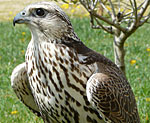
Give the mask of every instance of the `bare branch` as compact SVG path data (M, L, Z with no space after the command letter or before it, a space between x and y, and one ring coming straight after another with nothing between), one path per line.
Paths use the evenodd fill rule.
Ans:
M139 10L143 5L145 2L144 0L138 7Z
M129 12L122 16L124 17L129 16L134 12L132 11L130 12Z
M105 26L101 24L97 18L95 18L95 19L97 23L102 29L111 34L114 34L114 32L111 26Z
M135 18L134 16L127 16L126 18L125 16L123 20L133 20L134 22Z
M118 5L119 13L121 11L120 0L118 0Z
M126 33L127 29L126 31L126 28L124 28L119 25L114 23L105 17L101 16L100 17L97 13L93 12L89 12L96 17L97 18L98 18L103 21L110 25L115 27L121 31L125 33Z
M90 15L91 19L90 24L91 22L91 27L94 29L102 29L111 34L113 34L112 29L112 27L110 26L105 26L101 24L98 20L98 19L95 18L96 21L98 25L95 25L94 23L94 19L92 15Z
M135 19L134 18L134 23L133 23L128 27L128 31L127 36L129 36L134 32L135 32L136 29L141 25L142 25L142 23L140 23L141 19L142 19L143 15L145 12L149 4L150 0L145 0L145 2L142 7L140 12L139 16L134 17ZM143 24L145 23L146 20L147 22L147 18L144 22L143 20ZM130 0L130 1L131 1L132 0Z
M134 16L136 15L137 18L137 15L137 8L134 3L134 0L129 0L130 2L132 11L131 16L135 15ZM137 20L136 18L136 23L137 21Z
M103 29L98 25L92 25L91 23L91 28L94 29Z
M137 5L135 0L133 0L133 7L135 18L135 26L137 23L137 17L138 19L137 14Z
M86 5L88 5L88 8L91 9L90 5L91 5L89 0L83 0L87 2Z
M123 17L128 16L134 12L132 8L131 5L130 5L126 3L122 2L123 3L127 6L131 7L131 8L127 8L127 7L125 8L129 10L132 9L132 10L124 15L125 16ZM145 1L143 2L137 7L137 11L141 8Z
M104 4L108 3L107 2L107 0L103 1Z
M134 9L133 5L132 0L129 0L131 5L131 8Z
M94 10L98 2L98 0L95 0L93 3L93 8L92 9ZM90 0L92 1L94 0Z
M131 5L123 1L120 3L125 4L122 6L127 6L131 8Z
M94 10L92 6L92 1L94 0L83 0L87 2L86 4L88 5L88 9Z
M90 13L90 17L91 21L90 19L90 24L93 29L101 29L101 27L97 25L95 27L94 23L94 20L92 15Z
M91 8L89 6L89 4L85 3L85 0L80 0L80 3L87 9Z
M112 14L111 13L105 6L101 0L99 0L100 5L104 8L103 9L109 14L110 18Z
M65 0L62 0L63 2L68 4L69 2Z
M145 20L140 21L139 26L141 26L145 23L150 19L150 14L143 19Z
M138 21L140 21L146 10L150 3L150 0L145 0L143 5L142 5L141 9L139 13Z
M114 5L113 5L111 0L108 0L110 4L110 6L112 10L112 20L115 20L116 15L114 7Z

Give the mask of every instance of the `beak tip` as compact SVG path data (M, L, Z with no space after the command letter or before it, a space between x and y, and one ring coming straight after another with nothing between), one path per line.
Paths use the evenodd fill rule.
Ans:
M16 22L14 21L13 21L13 25L14 27Z
M22 18L21 14L19 13L14 17L13 22L13 26L17 25L15 24L19 22L20 18Z
M14 27L17 22L18 18L18 16L15 16L13 20L13 25Z
M23 14L19 13L14 17L13 22L13 26L15 26L17 24L24 24L28 22L30 20L26 19L26 16L22 16L22 15Z

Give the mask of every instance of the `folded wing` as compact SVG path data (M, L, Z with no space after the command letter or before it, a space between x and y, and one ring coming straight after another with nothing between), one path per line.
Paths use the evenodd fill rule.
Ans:
M36 104L34 100L34 98L30 89L30 85L29 85L27 73L25 68L26 64L27 63L23 63L19 65L13 70L11 77L11 85L15 93L21 102L27 106L30 110L38 116L40 116L40 112L39 109Z
M104 120L109 122L122 123L140 123L140 120L138 114L135 98L130 86L126 79L124 80L121 78L112 74L113 75L108 75L105 73L94 73L90 78L87 83L87 86L86 91L88 99L90 102L95 108L99 110L100 115L105 118Z

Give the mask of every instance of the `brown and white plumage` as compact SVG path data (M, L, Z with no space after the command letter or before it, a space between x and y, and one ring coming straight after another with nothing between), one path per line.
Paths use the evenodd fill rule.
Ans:
M27 87L29 82L29 88L26 88L30 90L31 96L33 95L33 99L32 103L36 103L42 118L46 122L58 123L59 122L74 122L76 123L93 122L97 123L106 121L107 122L136 123L140 122L135 99L134 95L130 86L124 75L114 63L102 55L93 51L85 46L80 40L75 33L69 20L67 16L58 6L53 3L49 2L39 2L28 6L14 18L14 23L25 23L29 28L32 34L32 38L28 46L26 54L26 66L24 69L28 78ZM17 90L16 94L21 96L21 90ZM22 75L18 69L18 74L22 79ZM34 108L31 106L32 110ZM12 79L14 75L13 73Z
M38 116L40 116L39 108L37 106L35 102L31 91L30 86L28 81L27 72L25 68L26 63L25 62L21 64L16 67L13 71L11 77L11 85L15 93L20 100L31 110Z
M134 95L131 89L131 88L127 82L126 79L123 79L117 75L113 74L106 73L104 72L99 72L101 73L96 73L91 76L87 83L87 88L86 88L88 100L92 103L94 107L99 110L100 114L104 115L108 121L114 122L117 123L127 123L132 122L134 123L139 122L139 117L137 113L137 108L135 105L136 101L135 103Z

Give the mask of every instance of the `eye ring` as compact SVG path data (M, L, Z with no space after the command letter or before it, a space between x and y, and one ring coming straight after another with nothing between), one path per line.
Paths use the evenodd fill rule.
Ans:
M41 17L45 15L45 10L41 8L38 8L38 10L37 8L35 12L37 13L35 14Z

